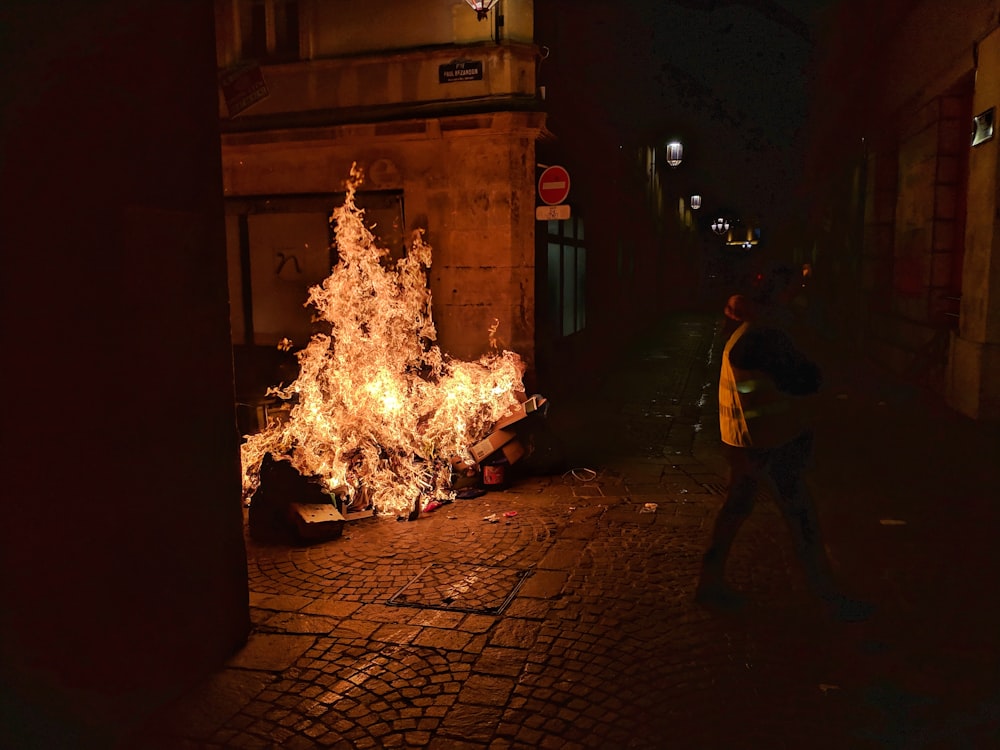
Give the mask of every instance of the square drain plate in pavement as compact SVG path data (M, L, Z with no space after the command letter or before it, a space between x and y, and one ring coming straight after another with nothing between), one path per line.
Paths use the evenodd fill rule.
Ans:
M478 565L431 563L391 597L387 603L392 605L486 614L500 614L509 604L531 571Z

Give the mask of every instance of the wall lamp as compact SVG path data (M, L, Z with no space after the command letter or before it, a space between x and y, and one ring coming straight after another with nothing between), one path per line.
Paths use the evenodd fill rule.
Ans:
M497 0L466 0L467 4L477 13L477 20L481 21L487 18L489 10L496 4Z

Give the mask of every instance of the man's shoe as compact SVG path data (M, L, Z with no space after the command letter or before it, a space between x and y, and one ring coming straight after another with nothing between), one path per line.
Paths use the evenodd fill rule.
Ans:
M696 591L695 601L707 608L727 613L733 613L742 610L746 604L746 599L734 590L722 583L700 583Z

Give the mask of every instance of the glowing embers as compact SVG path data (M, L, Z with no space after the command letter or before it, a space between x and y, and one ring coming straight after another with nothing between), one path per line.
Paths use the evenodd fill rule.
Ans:
M501 614L517 593L530 571L478 565L449 564L445 566L431 563L386 602L392 605L437 609L486 614Z
M406 255L393 264L387 250L377 246L353 197L361 181L360 171L353 167L344 205L332 213L338 262L324 282L310 289L307 303L315 308L314 320L328 332L316 333L298 356L299 376L288 386L267 391L290 404L288 419L247 437L242 449L244 498L250 498L258 485L260 464L266 454L288 461L304 476L319 478L328 492L352 507L372 508L377 515L407 517L428 499L451 499L452 459L471 459L467 448L486 436L491 426L518 403L523 390L524 363L515 352L495 350L472 363L452 359L435 346L436 333L431 316L431 296L425 276L431 262L431 249L416 232ZM496 326L487 333L494 339Z

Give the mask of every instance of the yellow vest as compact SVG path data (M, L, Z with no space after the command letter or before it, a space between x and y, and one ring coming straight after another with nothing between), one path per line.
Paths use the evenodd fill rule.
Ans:
M720 433L723 443L739 447L772 448L788 442L803 431L804 423L796 408L793 398L779 390L770 375L758 370L747 370L735 367L731 364L729 354L734 345L748 330L749 324L743 323L731 336L724 349L721 364L719 392Z

